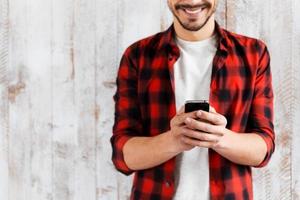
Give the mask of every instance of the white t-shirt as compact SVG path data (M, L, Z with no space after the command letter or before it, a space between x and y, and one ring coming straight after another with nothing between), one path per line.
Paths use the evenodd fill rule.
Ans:
M217 34L205 40L192 42L183 40L177 37L176 38L176 42L180 50L180 57L174 65L175 99L177 112L182 105L183 106L186 100L209 100L210 85L213 59L216 52ZM173 200L209 200L209 173L208 150L207 148L194 147L192 150L186 151L177 156L175 179L176 191Z

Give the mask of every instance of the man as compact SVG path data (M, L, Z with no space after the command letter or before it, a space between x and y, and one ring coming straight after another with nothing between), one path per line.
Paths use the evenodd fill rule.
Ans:
M168 30L139 41L130 46L125 52L121 61L117 79L117 90L114 97L115 103L115 122L111 141L113 149L112 159L115 166L119 171L127 175L135 172L131 195L131 199L177 199L191 200L200 199L253 199L251 167L261 167L267 164L274 150L273 109L273 94L272 90L269 53L265 45L259 40L235 34L220 28L216 22L214 15L218 0L168 0L168 5L174 16L174 22ZM199 111L184 113L183 108L185 100L202 100L207 98L211 106L209 112Z

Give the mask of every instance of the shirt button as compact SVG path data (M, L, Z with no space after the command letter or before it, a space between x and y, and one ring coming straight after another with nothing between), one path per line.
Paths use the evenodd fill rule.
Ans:
M170 187L170 182L166 181L165 184L166 187Z

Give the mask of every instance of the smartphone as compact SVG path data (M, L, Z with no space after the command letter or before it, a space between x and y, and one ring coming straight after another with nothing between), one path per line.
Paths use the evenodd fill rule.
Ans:
M185 102L185 113L186 113L198 110L202 110L208 112L209 112L209 105L208 101L204 100L189 100Z

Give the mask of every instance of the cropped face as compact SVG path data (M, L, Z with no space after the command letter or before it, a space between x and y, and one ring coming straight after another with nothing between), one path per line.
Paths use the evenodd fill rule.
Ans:
M187 30L192 31L197 31L201 29L208 21L210 18L214 13L216 9L217 4L217 0L168 0L168 5L175 18L182 27Z

